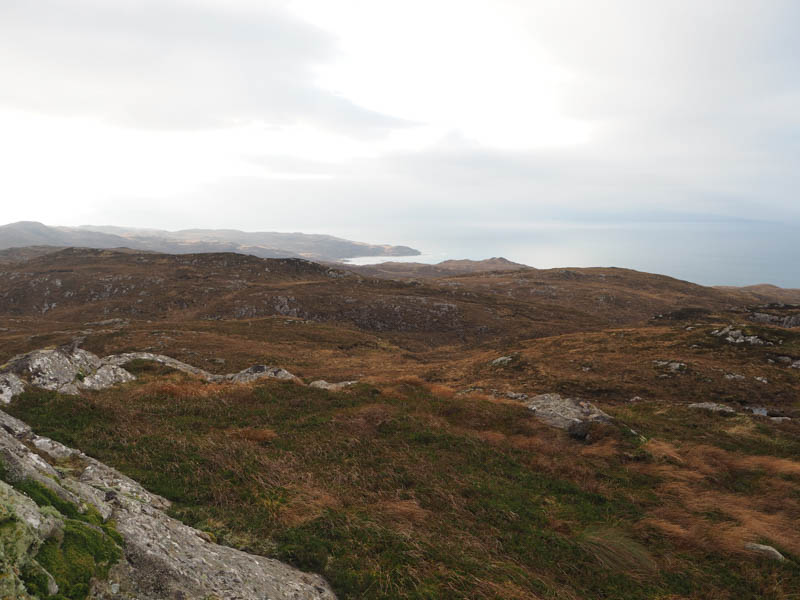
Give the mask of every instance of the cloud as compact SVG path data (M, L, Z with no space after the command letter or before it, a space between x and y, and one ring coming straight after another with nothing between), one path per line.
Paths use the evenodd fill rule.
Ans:
M509 233L547 221L642 224L630 261L647 254L687 258L680 225L696 221L695 238L703 242L705 223L737 224L708 238L709 249L726 236L741 246L753 223L800 224L800 37L800 4L794 0L673 0L662 2L625 0L451 0L366 3L359 0L193 0L64 0L0 1L0 105L61 115L84 115L87 120L0 117L0 125L17 139L0 141L0 157L11 173L0 182L4 197L19 197L17 218L66 220L80 209L80 221L177 228L217 226L326 232L368 240L425 245L458 236L494 255L490 239L501 245ZM797 255L796 235L780 234L780 254ZM659 239L647 233L648 223L678 223ZM558 229L537 230L536 237L559 237ZM38 201L42 213L21 214ZM575 245L592 250L578 234ZM736 271L738 257L725 268Z
M3 75L0 103L15 108L59 114L100 116L129 126L167 129L216 127L254 122L278 125L304 123L355 136L372 137L409 124L403 120L371 111L315 85L315 68L335 56L335 41L330 34L294 18L275 4L248 6L222 2L216 4L170 0L43 0L35 2L9 0L0 4L0 71Z

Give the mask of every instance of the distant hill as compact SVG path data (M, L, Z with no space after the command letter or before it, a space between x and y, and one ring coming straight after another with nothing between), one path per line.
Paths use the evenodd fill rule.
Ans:
M126 247L139 250L145 250L178 254L216 252L234 252L253 255L263 258L301 258L334 261L361 256L411 256L421 254L418 250L404 246L370 244L348 240L327 235L296 233L258 232L247 232L235 230L214 230L196 229L171 232L166 230L125 228L108 226L54 227L31 221L23 221L0 226L0 249L38 246L98 248L102 249Z
M800 303L800 289L792 289L782 288L769 284L759 284L743 287L721 286L715 286L721 290L739 292L751 298L756 303L768 303L781 302L791 304L796 304Z
M235 253L165 254L127 250L70 248L7 264L0 273L0 315L31 316L66 322L88 322L110 317L143 319L218 320L283 316L318 322L333 322L433 345L469 339L486 341L499 337L533 337L647 322L652 317L679 311L701 314L753 304L753 296L733 290L723 291L659 275L614 268L536 269L493 258L488 261L455 261L431 267L444 273L415 281L396 276L382 276L299 259L266 259Z
M501 257L494 257L483 260L448 260L435 264L428 264L412 262L385 262L380 264L356 266L348 265L348 269L363 275L393 279L422 279L496 271L513 271L533 268L526 265L513 262Z

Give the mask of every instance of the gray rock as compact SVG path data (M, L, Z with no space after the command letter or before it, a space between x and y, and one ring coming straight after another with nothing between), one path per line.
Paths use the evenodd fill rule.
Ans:
M340 391L357 383L357 381L346 381L335 383L329 383L324 380L317 380L310 383L310 387L328 390L329 391Z
M81 349L70 347L38 350L12 358L3 369L3 373L12 373L22 377L27 377L32 385L40 388L67 393L72 393L76 379L95 372L101 365L98 357L91 353Z
M743 375L734 373L727 373L724 375L725 379L730 380L742 381L746 379L747 378Z
M219 377L214 375L209 372L165 355L156 354L149 352L129 352L125 353L107 356L102 359L102 364L121 367L130 362L137 360L142 360L155 362L180 371L199 376L208 380L213 380Z
M775 345L771 342L763 340L757 336L745 336L741 329L733 329L733 326L729 325L722 329L718 330L713 330L710 334L717 337L722 337L727 342L733 344L766 345L770 346Z
M136 379L133 375L119 366L111 365L103 365L98 370L78 381L76 385L79 389L100 390L105 389L117 384L130 382Z
M699 403L693 403L688 405L689 408L699 409L714 412L726 414L736 414L736 411L730 407L722 404L711 402L703 402Z
M754 543L745 543L744 548L748 550L776 560L782 561L786 559L778 550L771 546Z
M681 362L677 361L661 360L654 360L653 364L658 367L664 368L672 373L679 373L685 371L687 367L686 363Z
M497 367L502 366L507 366L513 362L513 357L509 356L501 356L491 361L489 365Z
M31 428L26 424L20 420L0 410L0 427L15 437L25 437L31 433Z
M277 367L272 367L265 365L255 365L238 373L225 376L227 379L235 383L250 383L265 378L270 378L282 380L298 380L298 378L284 369Z
M56 461L63 461L72 458L81 454L81 453L49 438L37 436L32 436L32 444L41 452L46 454Z
M774 315L766 313L755 312L750 315L750 320L761 323L776 325L787 328L800 327L800 314L798 314L783 316Z
M548 393L535 396L526 401L525 405L534 412L537 418L551 426L566 430L572 429L578 431L579 423L604 422L611 422L613 418L589 402L571 398L566 398L556 393Z
M62 444L36 435L24 424L0 411L0 452L11 481L29 477L49 487L63 499L73 503L79 508L87 504L96 506L105 520L111 519L124 540L123 557L111 570L107 580L93 582L88 598L99 600L123 599L158 600L165 598L220 598L246 600L332 600L336 598L322 577L301 572L278 561L215 544L200 532L173 519L163 511L170 506L167 500L144 489L141 485L104 464ZM63 524L63 518L50 507L42 508L8 484L0 481L0 508L5 524L0 545L11 539L15 545L12 553L0 552L0 569L12 577L0 578L0 597L29 598L22 583L15 574L35 560L35 555L44 540L58 533ZM71 459L71 469L55 470L26 444L54 460Z
M24 390L24 383L15 373L5 373L0 375L0 403L9 404L14 396L21 394Z
M800 369L800 360L796 360L791 366L791 368Z
M208 381L217 382L230 381L236 383L249 383L264 378L271 378L283 380L300 380L294 375L283 368L264 365L255 365L237 373L224 375L216 375L168 356L144 352L132 352L108 356L102 359L103 364L121 366L135 360L144 360L156 362L177 370L198 376Z

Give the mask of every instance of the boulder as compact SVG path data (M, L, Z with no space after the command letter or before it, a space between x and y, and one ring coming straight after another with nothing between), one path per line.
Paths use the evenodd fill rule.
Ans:
M743 375L735 373L727 373L724 375L725 379L730 380L742 381L746 379L747 378Z
M496 367L508 366L514 361L513 357L509 356L502 356L497 358L496 358L490 362L490 365Z
M754 543L746 543L744 547L747 550L775 560L783 561L785 558L779 551L772 546Z
M551 426L570 431L571 435L579 438L579 433L585 429L587 424L601 422L611 422L613 418L589 402L576 399L563 397L556 393L547 393L535 396L525 401L525 405L534 412L537 418Z
M293 380L300 381L297 377L284 369L277 367L273 367L265 365L255 365L235 374L226 375L226 379L236 383L250 383L265 378L270 378L282 380Z
M664 368L668 371L672 373L678 373L686 371L687 367L686 363L681 362L677 361L663 360L654 360L653 363L656 367Z
M38 350L14 357L3 367L3 374L12 373L22 377L26 377L33 386L49 390L65 393L76 393L76 382L100 368L101 362L97 356L84 350L70 346Z

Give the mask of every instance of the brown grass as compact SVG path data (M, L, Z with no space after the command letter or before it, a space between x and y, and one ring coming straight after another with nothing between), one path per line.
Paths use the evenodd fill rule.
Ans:
M778 477L785 475L795 476L800 473L800 462L769 456L744 456L705 444L685 444L680 448L662 441L650 440L645 448L657 459L668 460L670 464L657 463L640 465L635 468L665 480L657 487L662 505L650 511L650 515L639 523L639 527L655 529L686 544L712 551L743 554L745 543L765 539L794 553L800 552L800 532L797 525L800 519L800 501L791 497L795 485ZM752 493L726 491L719 486L722 481L742 481L755 477Z
M387 500L379 502L377 506L379 512L390 517L395 520L399 520L408 522L412 524L418 524L423 522L431 516L431 512L421 507L416 499L408 499L404 500Z
M174 374L167 377L168 381L153 381L134 388L133 396L138 397L149 395L163 395L183 400L200 399L206 399L220 394L234 387L230 384L219 384L206 382L183 374Z
M341 507L341 501L329 491L307 484L307 485L290 487L291 495L290 500L281 508L279 517L282 522L290 526L294 526L311 521L323 514L326 509Z
M680 464L684 462L683 458L680 455L679 451L674 445L662 440L659 440L654 438L647 441L643 448L647 451L657 460L668 460Z
M278 437L278 435L273 429L257 428L248 427L246 428L234 429L228 430L230 435L245 440L261 444L269 443Z
M641 544L631 539L622 532L613 528L601 528L587 531L581 541L581 546L593 556L605 569L621 570L639 579L651 578L658 570L657 564L647 549Z

